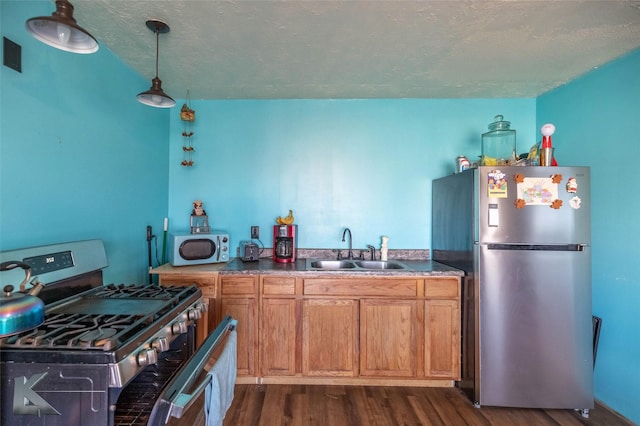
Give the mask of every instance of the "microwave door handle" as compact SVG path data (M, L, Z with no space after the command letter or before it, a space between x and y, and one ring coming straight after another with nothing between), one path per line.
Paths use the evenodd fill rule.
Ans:
M220 260L221 242L219 234L217 237L217 256L216 260L218 261Z

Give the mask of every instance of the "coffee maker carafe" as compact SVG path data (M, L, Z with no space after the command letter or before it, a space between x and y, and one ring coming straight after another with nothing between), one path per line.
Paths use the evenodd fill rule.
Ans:
M274 225L273 230L273 261L281 263L286 263L295 262L296 258L297 240L297 225Z

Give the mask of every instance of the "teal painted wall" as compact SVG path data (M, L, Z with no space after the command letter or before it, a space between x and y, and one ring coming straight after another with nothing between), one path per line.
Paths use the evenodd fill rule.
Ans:
M638 312L640 305L640 199L634 185L638 183L638 160L640 156L640 49L624 57L603 66L564 86L539 97L537 101L537 126L550 122L555 124L557 129L553 142L560 161L591 166L592 180L593 313L603 319L595 372L595 397L640 424L640 316Z
M639 318L634 313L640 303L638 221L639 200L632 189L639 150L640 52L633 53L537 99L451 100L333 100L193 101L198 120L193 124L196 166L182 167L182 124L176 110L153 109L135 102L135 94L148 88L149 82L129 68L103 46L96 55L75 55L45 46L26 33L24 23L29 17L53 13L51 1L1 1L0 6L0 33L22 46L23 73L0 65L0 250L86 238L103 238L111 266L104 272L106 282L142 282L146 280L146 226L151 224L159 235L163 217L169 216L171 230L187 229L192 200L203 199L213 226L231 231L233 246L249 236L249 226L259 224L264 244L271 246L269 229L276 217L294 208L300 229L302 247L338 248L343 226L353 229L355 248L379 243L380 234L390 235L390 248L430 248L430 180L453 171L453 160L460 152L472 158L480 154L480 135L496 113L504 114L518 132L518 151L526 151L538 138L538 128L545 122L554 122L558 129L553 138L561 164L590 164L594 176L593 193L594 313L605 318L595 374L596 397L633 420L640 423L637 399L640 392Z
M426 249L430 248L431 179L454 172L456 156L460 154L477 159L481 152L481 135L497 113L502 113L517 131L518 145L525 153L535 141L535 99L425 100L267 100L245 101L196 101L191 104L196 111L196 121L192 124L195 163L193 167L181 167L184 124L176 115L172 116L169 199L170 230L188 229L192 200L203 199L212 227L224 229L230 233L234 250L240 240L248 239L251 225L260 225L262 242L268 247L272 247L272 229L276 217L293 209L298 226L300 248L346 248L341 238L344 227L352 229L354 248L364 249L368 243L379 247L381 235L390 236L389 248Z
M147 282L146 226L151 225L160 231L167 204L169 112L148 107L136 102L135 95L149 87L150 83L134 72L103 46L93 55L79 55L57 50L38 41L26 32L24 24L29 17L49 15L56 9L51 1L0 1L1 34L22 46L22 73L0 65L0 251L71 240L99 238L104 240L110 265L105 271L105 282Z

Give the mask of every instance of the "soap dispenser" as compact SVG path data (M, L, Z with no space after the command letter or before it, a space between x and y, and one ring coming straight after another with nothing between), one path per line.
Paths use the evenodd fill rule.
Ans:
M381 236L381 241L382 239L380 251L381 255L381 261L387 261L388 259L388 243L389 237L385 236Z

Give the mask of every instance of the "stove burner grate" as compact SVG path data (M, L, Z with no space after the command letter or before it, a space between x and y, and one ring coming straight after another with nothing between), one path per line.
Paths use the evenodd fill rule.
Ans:
M43 325L35 329L7 338L5 344L17 347L32 347L53 349L57 348L98 349L106 351L114 349L127 336L133 332L132 326L140 316L133 315L122 316L118 315L102 315L96 316L77 314L57 314L52 317L46 317ZM144 325L137 328L143 329Z
M174 318L164 319L162 318L177 307L198 300L197 287L129 286L112 284L97 288L46 306L44 323L37 328L15 335L0 339L1 347L6 348L27 348L89 350L110 351L120 347L139 333L147 330L151 327L161 327Z

